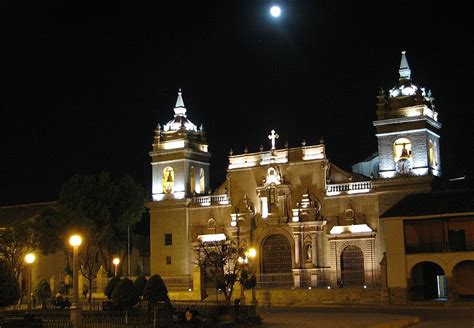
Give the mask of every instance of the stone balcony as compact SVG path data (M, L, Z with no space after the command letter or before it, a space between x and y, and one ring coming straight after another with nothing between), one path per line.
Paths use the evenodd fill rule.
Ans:
M230 202L230 197L226 194L220 194L222 195L217 195L197 196L193 196L192 200L192 204L197 206L201 206L222 205L228 205Z
M354 182L338 184L326 184L326 196L334 196L342 194L350 194L365 193L370 192L373 188L372 181L362 181L358 182Z

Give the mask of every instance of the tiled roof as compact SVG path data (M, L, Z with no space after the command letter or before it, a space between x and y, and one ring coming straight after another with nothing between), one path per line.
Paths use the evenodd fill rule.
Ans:
M381 218L396 217L420 216L431 215L457 213L465 213L474 212L474 190L459 190L439 191L427 193L422 193L412 194L401 200L381 216Z
M40 214L42 210L55 205L55 202L48 202L46 203L38 203L9 206L0 207L0 228L13 227L26 221Z

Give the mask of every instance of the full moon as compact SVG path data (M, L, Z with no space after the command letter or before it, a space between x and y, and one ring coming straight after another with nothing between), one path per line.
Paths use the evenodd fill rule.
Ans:
M272 6L270 10L270 14L274 17L279 17L281 13L281 10L279 6Z

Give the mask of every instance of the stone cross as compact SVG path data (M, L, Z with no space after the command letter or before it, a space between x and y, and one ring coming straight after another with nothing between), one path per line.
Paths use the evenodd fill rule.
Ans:
M279 136L278 134L275 134L275 130L271 130L271 134L269 135L268 136L268 140L269 138L271 140L272 148L270 149L274 150L275 148L275 140L280 137Z

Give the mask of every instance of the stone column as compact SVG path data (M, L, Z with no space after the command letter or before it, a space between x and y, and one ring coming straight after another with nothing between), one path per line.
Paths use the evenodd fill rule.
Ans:
M294 253L295 258L295 262L296 268L299 268L300 266L300 238L299 234L294 234L295 248L295 255Z
M318 256L319 258L319 249L317 252L317 245L316 234L317 233L313 232L311 234L312 256L312 261L313 265L317 267L319 262L317 258Z
M318 230L316 233L317 239L316 237L317 251L317 262L315 263L317 267L319 267L323 266L324 262L324 250L323 241L324 231L322 231Z
M458 300L459 296L457 292L457 288L455 280L456 279L452 276L446 276L447 290L447 294L448 302L451 303Z

